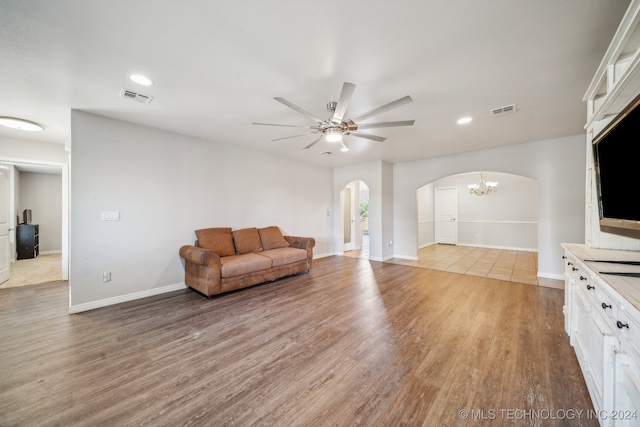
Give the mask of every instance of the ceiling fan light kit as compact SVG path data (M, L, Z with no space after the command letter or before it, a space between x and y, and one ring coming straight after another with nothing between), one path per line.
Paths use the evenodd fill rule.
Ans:
M341 147L341 151L345 152L349 150L344 140L344 136L351 136L381 142L387 138L358 131L362 129L407 126L413 125L415 120L368 123L358 123L369 118L411 102L411 97L407 96L383 105L351 119L343 119L355 88L354 84L345 82L337 102L331 102L327 104L327 109L331 116L325 121L292 103L280 97L274 97L275 100L298 112L314 122L314 126L303 126L253 122L254 125L290 127L307 128L310 132L304 134L274 139L273 141L303 136L309 134L319 134L319 137L303 149L308 149L324 138L328 142L334 143L339 142Z

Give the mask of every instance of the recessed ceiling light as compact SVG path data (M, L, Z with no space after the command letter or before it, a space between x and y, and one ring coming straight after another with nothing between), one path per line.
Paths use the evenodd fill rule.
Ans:
M145 76L138 74L134 74L129 76L131 80L137 83L145 86L149 86L153 84L153 81L148 78Z
M471 122L472 120L472 118L470 117L462 117L464 118L460 118L457 122L459 124L467 124Z
M37 123L18 118L8 117L0 117L0 125L11 128L20 130L29 131L42 131L43 127Z

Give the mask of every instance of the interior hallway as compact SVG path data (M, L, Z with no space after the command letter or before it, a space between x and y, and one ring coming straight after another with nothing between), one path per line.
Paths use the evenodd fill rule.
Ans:
M538 261L537 252L532 252L494 249L438 244L419 249L417 261L395 258L386 261L391 263L469 275L533 285L563 289L565 284L561 281L536 277Z

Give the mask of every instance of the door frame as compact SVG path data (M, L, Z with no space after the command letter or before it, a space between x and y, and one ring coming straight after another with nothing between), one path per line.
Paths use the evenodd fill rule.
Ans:
M11 165L25 165L44 166L60 168L62 173L62 222L61 227L62 231L61 240L61 253L62 281L69 280L69 258L70 254L69 247L69 217L70 195L70 163L48 161L32 159L17 158L0 156L0 162ZM15 243L16 239L15 231L16 227L15 208L15 167L14 171L11 175L10 186L10 215L9 220L12 231L10 234L10 242Z
M14 168L9 165L0 164L0 178L4 181L6 180L6 200L5 199L4 188L0 193L3 200L0 203L4 206L5 201L6 203L6 211L2 213L2 216L6 215L6 236L5 233L5 225L4 220L0 223L2 227L2 231L0 233L0 241L2 241L0 251L2 254L2 260L0 260L0 285L9 280L12 260L11 255L11 218L14 214L11 210L12 177ZM3 181L2 188L5 185ZM6 260L6 268L4 268L5 264Z
M439 212L442 204L442 199L440 191L445 190L453 190L454 194L454 198L453 198L455 205L455 212L453 220L454 230L454 241L452 244L456 245L457 244L458 234L457 208L457 187L453 186L454 187L440 187L434 188L434 222L435 228L434 239L436 244L441 243L451 244L452 243L446 242L442 242L442 230Z
M343 252L348 251L355 250L357 245L356 238L358 234L359 223L356 219L357 215L356 216L357 209L356 207L359 196L356 198L359 188L358 181L352 181L345 186L341 192L341 199L342 239L343 244L342 246ZM345 198L345 190L349 188L351 210L349 213L351 223L350 242L344 244L346 207Z

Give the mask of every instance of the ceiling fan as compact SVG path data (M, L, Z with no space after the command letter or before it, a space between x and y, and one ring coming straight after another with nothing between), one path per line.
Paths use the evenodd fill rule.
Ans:
M280 97L275 97L274 99L314 121L316 125L310 126L304 126L281 124L261 123L253 122L254 125L289 127L310 129L308 133L273 139L275 141L319 133L319 137L303 149L309 149L323 138L328 142L340 142L341 151L348 151L348 148L342 136L351 136L381 142L387 138L361 132L358 130L389 127L410 126L414 124L415 120L367 123L361 123L361 121L411 102L412 98L408 95L404 97L383 105L351 119L343 119L356 85L352 83L345 82L337 102L331 102L327 104L327 110L331 114L330 118L323 120L303 109Z

